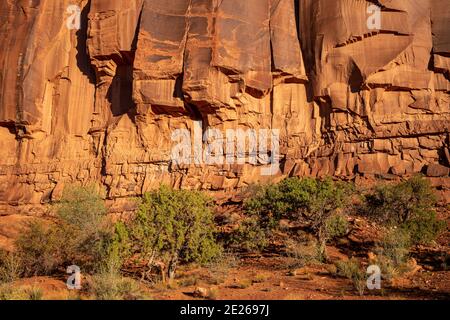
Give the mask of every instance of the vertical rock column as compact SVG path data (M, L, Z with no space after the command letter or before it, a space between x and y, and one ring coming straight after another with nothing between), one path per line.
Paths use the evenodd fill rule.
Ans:
M92 0L89 16L89 37L87 44L90 57L96 73L96 98L92 131L101 131L115 122L115 118L127 113L132 106L131 95L131 88L132 78L131 69L133 64L136 45L138 26L143 0L120 1L98 0Z

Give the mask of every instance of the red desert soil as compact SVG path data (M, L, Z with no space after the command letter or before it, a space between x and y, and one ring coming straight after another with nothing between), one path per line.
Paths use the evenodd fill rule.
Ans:
M201 299L194 296L194 291L199 287L207 289L216 288L216 299L221 300L310 300L333 299L342 300L355 299L359 300L380 299L450 299L450 271L429 271L423 270L413 275L398 279L392 284L382 283L382 290L366 291L362 297L358 295L350 280L335 276L329 269L329 265L319 265L297 269L295 276L289 274L289 269L285 268L288 263L287 258L272 256L253 256L242 259L239 266L229 270L224 282L218 285L211 284L211 278L207 269L199 268L180 273L180 281L189 277L194 277L198 279L196 283L185 287L179 286L172 288L161 287L157 289L148 289L150 296L157 300L184 300ZM76 292L68 292L63 278L39 277L18 280L15 286L36 287L41 288L44 299L70 299L76 296ZM260 281L251 283L257 278ZM335 248L330 248L331 252Z
M198 284L192 286L161 291L153 291L153 298L158 299L193 299L193 293L197 287L203 287L208 289L212 287L217 288L217 299L244 300L281 300L290 299L294 300L347 299L450 299L450 271L443 271L435 272L423 271L409 277L397 279L395 284L387 286L381 290L375 291L366 290L363 296L359 296L355 290L350 280L335 276L329 269L327 265L299 268L295 276L291 276L288 269L281 267L287 264L286 258L280 257L261 257L248 258L242 261L240 266L230 271L224 283L214 286L200 280ZM249 282L259 277L267 278L262 282L254 283L245 288L237 288L239 284ZM197 274L201 275L203 271L199 270Z

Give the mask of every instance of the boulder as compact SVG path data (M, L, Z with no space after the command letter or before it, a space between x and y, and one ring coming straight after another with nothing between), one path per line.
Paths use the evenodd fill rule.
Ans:
M450 172L450 168L439 164L431 164L427 166L426 171L426 175L429 177L443 177L448 176Z

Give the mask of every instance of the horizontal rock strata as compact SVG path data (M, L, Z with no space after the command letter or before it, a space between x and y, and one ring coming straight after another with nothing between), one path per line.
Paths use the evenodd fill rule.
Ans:
M0 2L0 213L17 211L30 213L42 211L41 205L58 198L66 183L95 183L104 187L117 210L126 209L128 199L165 183L177 187L229 192L252 183L272 181L288 176L331 176L350 178L405 176L417 172L425 172L448 199L450 195L449 169L450 165L449 135L450 121L450 4L448 0L156 0L44 0L34 1L13 0ZM172 159L172 133L178 129L193 129L197 121L202 121L202 129L213 128L225 133L227 129L276 129L280 132L279 172L272 176L261 175L264 160L218 164L177 164ZM67 11L70 5L79 6L80 30L71 30L66 24L78 11ZM380 8L379 29L370 27L377 19L374 3Z

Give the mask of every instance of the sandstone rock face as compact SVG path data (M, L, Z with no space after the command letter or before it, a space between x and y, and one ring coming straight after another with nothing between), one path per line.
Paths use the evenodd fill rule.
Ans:
M147 0L41 0L37 1L12 0L0 2L0 158L0 213L42 211L41 205L58 198L66 183L98 183L106 189L108 198L118 210L126 209L127 200L163 183L179 188L192 188L226 192L252 183L278 179L285 176L334 176L354 178L383 174L406 175L422 171L439 178L441 187L449 188L450 68L450 0ZM256 161L209 164L198 162L180 164L173 161L173 132L179 129L193 129L202 120L202 130L213 128L224 135L227 129L279 129L279 173L267 176L261 175L264 158L260 153ZM72 4L79 7L80 26L72 31L66 23L79 12L67 10ZM373 11L375 2L381 11Z

